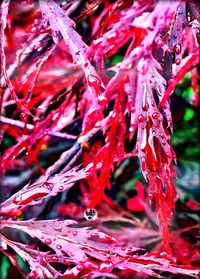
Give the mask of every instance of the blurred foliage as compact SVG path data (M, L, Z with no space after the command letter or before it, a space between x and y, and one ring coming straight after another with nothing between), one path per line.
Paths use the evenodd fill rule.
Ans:
M199 165L200 157L199 130L199 106L194 108L192 98L193 93L191 85L190 75L191 74L187 73L184 79L177 87L173 96L172 105L172 113L174 121L174 132L171 141L177 157L177 165L176 167L178 179L177 178L176 183L177 187L183 191L183 197L189 195L188 198L200 198L200 163ZM177 118L177 113L179 115Z
M3 255L1 259L1 263L0 265L1 269L0 273L1 271L1 279L6 279L8 274L8 270L10 266L10 263L7 257L8 256Z

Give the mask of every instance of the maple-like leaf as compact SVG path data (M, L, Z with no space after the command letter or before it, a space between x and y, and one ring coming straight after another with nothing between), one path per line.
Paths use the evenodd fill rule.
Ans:
M2 0L0 8L0 54L1 58L0 119L1 161L2 201L0 214L1 230L1 250L14 266L27 278L112 278L159 277L167 275L198 277L198 236L197 213L199 206L195 198L187 198L184 205L182 192L175 184L176 170L176 156L171 143L173 128L175 95L171 96L182 81L179 97L184 95L190 81L185 82L185 74L191 78L191 105L198 106L199 32L199 5L194 1L103 1L42 1L28 1ZM29 265L31 271L27 275L20 267L17 254Z

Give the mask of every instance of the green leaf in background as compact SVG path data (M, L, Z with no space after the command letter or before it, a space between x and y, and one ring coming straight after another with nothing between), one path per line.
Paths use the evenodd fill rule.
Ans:
M1 272L1 276L0 274L1 279L5 279L8 278L8 270L10 266L10 263L7 257L8 256L3 255L2 257L1 266L1 270L0 268Z
M118 54L114 56L113 59L113 64L115 65L122 61L123 60L123 56L119 54Z
M190 103L194 103L192 101L193 92L192 87L189 87L185 89L182 93L183 98Z
M30 272L30 268L29 270L28 266L18 254L17 256L17 261L19 265L24 272L28 274Z
M185 121L189 121L190 120L194 117L195 113L194 110L190 109L191 108L186 108L185 110L184 119Z

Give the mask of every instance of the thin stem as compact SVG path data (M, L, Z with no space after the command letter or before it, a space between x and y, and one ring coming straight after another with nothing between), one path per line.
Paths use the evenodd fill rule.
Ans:
M0 121L1 123L13 126L18 127L22 129L25 127L25 124L19 120L16 120L4 117L5 116L1 116L0 119ZM75 140L77 139L77 136L66 134L68 133L64 133L53 131L47 131L46 133L51 136L58 137L65 139L74 141ZM34 129L34 125L30 124L27 124L26 127L29 131L33 131Z

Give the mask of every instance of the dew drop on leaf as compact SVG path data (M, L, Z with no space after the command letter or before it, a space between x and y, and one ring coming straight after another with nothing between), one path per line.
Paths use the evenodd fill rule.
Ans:
M178 57L175 61L176 65L180 65L181 61L180 57L179 59Z
M100 95L98 99L99 104L102 105L106 105L107 103L107 99L104 95Z
M29 279L33 279L37 278L37 273L34 269L29 275L28 277Z
M49 245L53 242L49 239L46 239L45 242L46 245Z
M141 166L143 173L146 169L146 159L147 158L143 157L141 159Z
M54 262L57 262L58 260L59 259L55 256L54 256L50 259Z
M152 118L156 120L159 118L159 114L155 112L155 113L152 114Z
M157 41L157 46L160 48L164 46L164 42L160 39Z
M22 203L21 202L22 198L20 195L20 197L16 197L13 199L13 203L18 204Z
M169 158L171 158L171 154L168 152L167 151L166 156Z
M59 189L59 191L63 191L64 187L62 186L60 186Z
M66 257L64 260L64 264L69 264L69 261Z
M182 48L180 43L178 43L174 45L174 50L177 55L181 53Z
M99 234L97 233L91 233L91 237L99 237Z
M112 240L112 237L108 235L106 235L105 238L109 240Z
M153 198L153 194L151 193L149 193L148 196L151 201Z
M131 106L131 113L134 113L136 110L134 106Z
M144 122L145 119L143 115L141 113L138 117L138 121L140 122Z
M88 78L88 84L89 86L93 86L95 88L100 86L101 85L101 81L95 76L94 75L90 75Z
M58 225L59 226L55 226L54 229L55 230L61 232L62 230L62 226Z
M165 145L166 144L165 140L162 140L162 145Z
M115 45L116 41L116 33L115 33L108 35L107 40L107 42L111 45Z
M86 220L91 221L96 220L97 216L97 212L93 207L92 209L88 208L87 208L84 213L84 216Z

